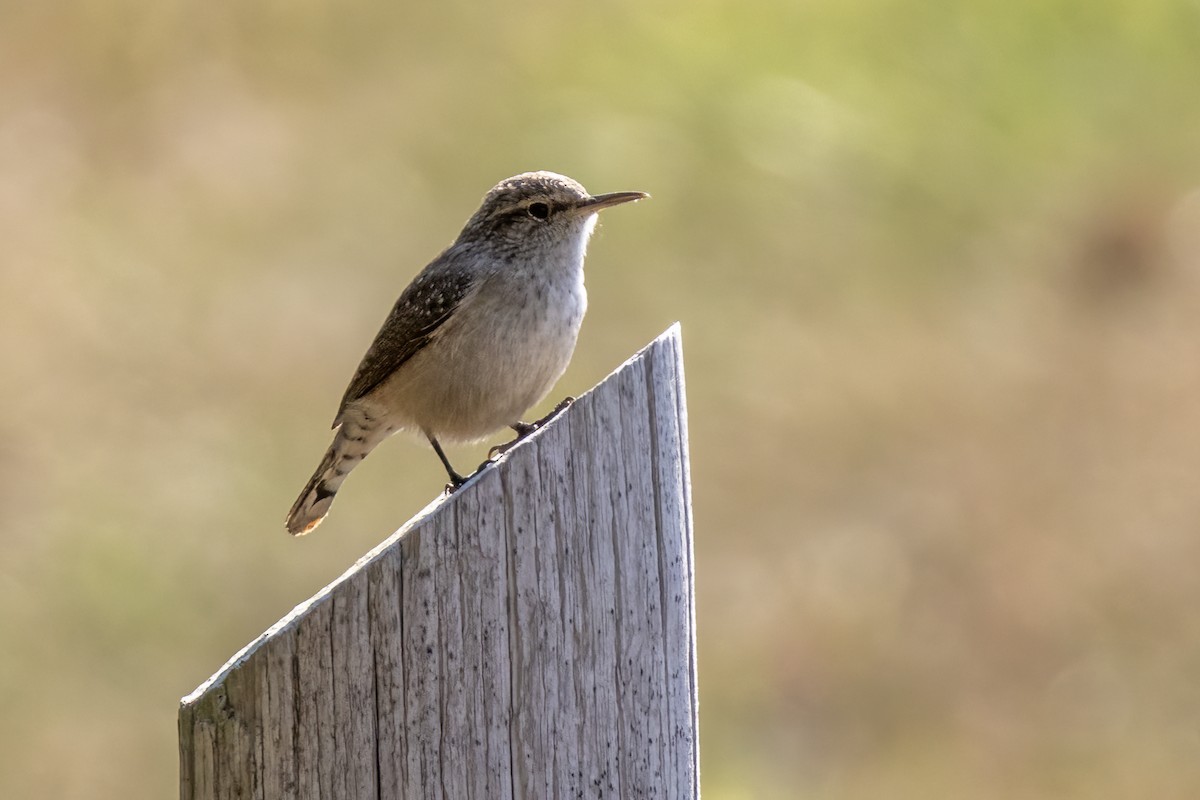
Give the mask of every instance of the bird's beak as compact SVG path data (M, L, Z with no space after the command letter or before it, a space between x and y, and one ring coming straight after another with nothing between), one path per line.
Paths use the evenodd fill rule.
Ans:
M648 193L633 191L626 192L617 192L593 196L579 203L576 208L581 213L594 213L607 208L624 203L650 197Z

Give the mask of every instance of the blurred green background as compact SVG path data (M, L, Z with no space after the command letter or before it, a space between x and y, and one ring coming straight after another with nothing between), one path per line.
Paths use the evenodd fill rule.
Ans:
M299 542L284 534L281 519L329 441L328 423L351 372L398 292L455 234L492 183L528 168L564 171L595 191L649 190L652 201L611 212L590 247L590 308L573 365L552 396L582 392L677 318L684 324L696 517L703 794L708 798L1195 798L1200 791L1200 13L1196 2L1075 0L510 3L106 2L0 5L0 716L0 798L172 797L176 791L176 703L248 641L404 522L441 489L445 476L426 445L389 441L350 479L320 532ZM450 452L466 465L483 447Z

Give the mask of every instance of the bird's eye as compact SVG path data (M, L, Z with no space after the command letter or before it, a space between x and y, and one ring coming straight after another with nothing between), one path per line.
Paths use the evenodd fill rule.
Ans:
M527 210L530 216L539 220L547 220L550 215L550 208L548 204L543 202L534 202L528 206Z

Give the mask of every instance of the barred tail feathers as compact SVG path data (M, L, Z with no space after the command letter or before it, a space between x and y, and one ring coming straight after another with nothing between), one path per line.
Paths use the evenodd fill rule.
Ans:
M333 465L336 459L335 448L331 446L324 456L320 465L312 476L289 512L286 522L287 531L295 536L304 535L317 527L327 514L337 490L328 488L326 481L333 473Z
M307 534L316 528L328 513L334 497L348 474L390 431L358 424L358 420L344 420L338 430L330 447L288 514L286 525L288 532L295 536Z

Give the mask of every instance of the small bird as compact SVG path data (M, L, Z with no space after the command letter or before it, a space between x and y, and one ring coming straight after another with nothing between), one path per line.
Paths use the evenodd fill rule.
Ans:
M293 536L308 533L323 520L346 475L379 443L396 431L419 432L426 437L449 474L451 491L465 481L442 451L441 442L476 442L508 426L523 437L539 425L521 422L521 416L547 394L569 364L587 304L583 270L586 247L600 210L649 196L642 192L620 192L591 196L575 179L542 170L508 178L491 189L455 241L404 289L365 355L346 390L333 423L336 432L332 444L286 518L286 528Z

